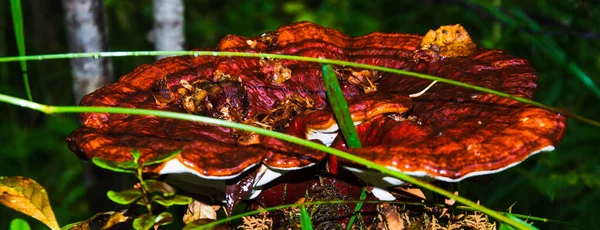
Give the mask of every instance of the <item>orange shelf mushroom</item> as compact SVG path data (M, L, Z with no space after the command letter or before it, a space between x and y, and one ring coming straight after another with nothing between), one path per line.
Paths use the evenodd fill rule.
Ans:
M408 174L446 181L457 181L467 177L497 172L518 164L535 153L554 150L566 129L564 116L504 98L455 86L399 75L339 66L335 67L363 147L359 149L346 149L326 99L320 64L288 60L204 56L198 57L183 56L163 59L151 65L143 65L113 84L108 85L84 97L81 106L112 106L174 111L203 115L254 125L317 141L336 148L344 149L364 158ZM158 166L145 168L145 172L160 174L186 174L209 180L225 180L235 178L245 171L251 171L254 176L250 198L257 196L261 188L286 171L300 169L322 161L325 157L324 153L254 134L206 124L147 116L122 115L101 113L85 113L81 115L84 127L74 131L68 139L70 149L86 160L95 157L117 162L131 160L130 149L140 149L142 162L159 155L181 150L175 158ZM535 71L525 60L516 58L500 50L490 50L477 47L460 25L444 26L425 35L374 33L358 37L350 37L338 31L307 22L303 22L281 27L275 31L251 38L232 35L224 37L215 50L283 54L328 58L419 72L480 86L531 99L537 88ZM350 162L341 161L344 166L366 180L373 175ZM379 187L392 186L401 182L378 175L372 183Z

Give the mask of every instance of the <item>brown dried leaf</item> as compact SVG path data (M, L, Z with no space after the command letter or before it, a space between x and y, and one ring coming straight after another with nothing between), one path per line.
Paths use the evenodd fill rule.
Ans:
M218 210L218 207L216 208L210 205L208 205L196 200L193 200L188 206L188 208L183 218L184 223L187 224L197 220L202 219L216 220L216 210Z
M62 229L77 230L85 230L98 229L103 230L110 229L114 227L118 224L128 221L131 217L128 217L123 214L127 211L125 210L119 212L111 211L104 212L98 213L86 220L74 223L68 225L63 227Z
M124 215L120 212L116 212L110 216L101 229L109 229L113 227L118 224L125 222L130 218Z
M394 229L403 230L405 225L404 221L401 217L396 208L396 206L390 204L384 203L378 206L378 208L381 216L380 217L383 221L380 222L385 226L379 226L385 229Z
M60 229L59 225L52 210L46 191L43 187L32 179L18 176L13 177L0 177L0 203L1 203L10 208L30 216L42 222L52 229Z

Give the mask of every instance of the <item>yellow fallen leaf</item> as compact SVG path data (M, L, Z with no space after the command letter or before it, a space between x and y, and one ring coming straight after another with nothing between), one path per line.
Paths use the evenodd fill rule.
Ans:
M19 176L15 176L13 177L0 177L0 203L1 203L10 208L23 213L37 219L47 225L51 229L56 230L60 229L59 225L51 208L47 194L43 187L32 179Z

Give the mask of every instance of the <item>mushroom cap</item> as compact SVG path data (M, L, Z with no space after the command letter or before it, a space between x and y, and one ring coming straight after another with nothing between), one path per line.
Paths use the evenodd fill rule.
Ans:
M437 83L418 96L410 97L428 87L431 81L394 74L373 72L336 66L342 90L347 99L363 148L346 149L328 104L319 64L300 61L208 56L182 56L163 59L149 65L143 65L116 81L84 97L80 104L87 106L126 107L194 113L262 126L303 138L314 139L336 148L344 149L361 157L406 173L449 181L456 181L469 176L495 172L517 164L536 152L552 150L558 143L566 129L564 116L504 98L447 84ZM303 22L280 27L275 31L251 38L229 35L223 38L215 50L283 54L334 59L420 72L488 88L530 99L535 95L537 77L535 71L525 60L512 57L503 51L478 48L464 37L463 30L455 26L450 29L461 36L457 43L439 33L422 37L418 35L377 32L359 37L350 37L338 31L307 22ZM227 128L187 121L146 116L99 113L84 113L79 116L85 125L68 136L69 148L85 159L98 158L118 162L131 160L130 149L140 149L142 162L178 150L182 150L172 161L145 168L146 173L175 172L164 168L176 160L179 166L201 177L212 179L230 179L260 164L279 170L292 170L312 165L324 159L327 154L269 137L260 137ZM429 36L441 36L448 46ZM353 167L352 161L343 163Z

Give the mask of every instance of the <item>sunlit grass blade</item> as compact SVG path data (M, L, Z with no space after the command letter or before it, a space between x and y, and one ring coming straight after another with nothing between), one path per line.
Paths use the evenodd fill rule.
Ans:
M367 194L367 192L366 188L363 188L360 196L359 201L356 205L354 212L354 213L351 217L348 223L346 230L351 230L353 225L355 221L357 216L361 217L360 213L361 207L362 209L363 202L366 198Z
M374 70L419 78L457 86L495 95L501 97L507 98L568 116L594 126L600 127L600 122L572 113L563 109L553 107L538 102L499 91L486 88L448 79L420 73L397 69L345 61L320 58L315 58L300 56L275 54L257 53L231 52L215 51L122 51L118 52L101 52L79 53L52 54L46 55L37 55L18 57L0 57L0 62L6 62L26 60L44 60L74 58L90 58L136 56L181 55L204 56L217 56L267 58L303 61L344 66Z
M310 218L310 216L307 211L305 205L301 205L301 214L300 212L301 228L303 230L311 230L313 229L312 224Z
M480 205L468 199L461 197L441 188L405 174L401 172L393 170L358 156L314 142L301 138L269 130L245 124L237 123L215 118L194 115L167 111L129 108L113 107L68 106L50 106L25 100L7 95L0 94L0 102L3 102L35 110L48 114L63 113L108 113L138 115L145 115L199 122L251 132L275 138L292 143L297 144L343 158L369 168L397 178L403 181L423 188L434 192L463 204L474 208L483 213L520 229L529 229L528 227L486 207Z
M20 0L11 0L10 3L12 17L15 36L16 39L19 56L25 56L25 47L23 27L23 20ZM26 92L27 98L31 101L33 100L30 89L28 77L26 60L21 60L20 62L24 84Z
M329 63L322 66L322 72L326 89L328 99L331 105L339 127L347 143L348 147L353 148L360 148L361 146L356 129L352 120L348 105L346 101L343 93L341 89L337 78L335 72Z

